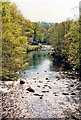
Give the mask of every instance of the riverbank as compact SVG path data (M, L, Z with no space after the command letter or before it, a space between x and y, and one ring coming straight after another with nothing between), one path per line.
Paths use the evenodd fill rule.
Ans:
M79 74L79 68L75 68L75 65L73 64L69 61L68 62L68 58L63 54L58 54L60 53L53 51L55 50L49 50L48 53L48 55L50 55L54 58L53 62L55 66L56 65L60 67L62 71L63 70L64 70L68 72L68 69L70 71L73 78L76 79L74 78L80 79ZM68 76L69 76L69 75L68 74Z
M7 85L3 84L1 84L2 92L0 89L2 96L2 107L1 111L2 117L3 119L12 118L16 119L16 118L20 119L21 118L52 118L71 119L76 119L80 120L81 119L80 112L81 108L80 103L80 84L78 80L76 78L75 80L66 78L64 80L59 73L56 73L52 71L51 72L45 71L41 71L45 73L49 73L49 77L44 76L40 77L37 77L38 73L33 73L36 77L34 77L30 79L26 78L27 79L23 79L25 83L24 84L20 84L20 80L10 83L6 82ZM28 90L29 86L35 91L32 92ZM53 76L55 77L50 77ZM61 74L63 74L62 72ZM50 98L51 96L51 100Z

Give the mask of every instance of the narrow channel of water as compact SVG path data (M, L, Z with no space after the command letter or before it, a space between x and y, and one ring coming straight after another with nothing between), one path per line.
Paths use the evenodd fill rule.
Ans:
M56 67L54 67L53 62L53 57L52 56L47 54L47 50L41 50L39 51L35 51L29 52L27 56L28 56L29 62L29 66L25 67L25 69L23 69L23 76L24 74L23 78L30 78L28 79L35 77L43 77L41 76L46 77L50 75L50 71L51 73L52 71L56 73L59 73L57 72L56 71Z

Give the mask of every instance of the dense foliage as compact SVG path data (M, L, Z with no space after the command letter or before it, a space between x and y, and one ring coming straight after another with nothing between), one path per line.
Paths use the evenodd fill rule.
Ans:
M79 68L79 22L77 21L68 21L70 20L60 23L56 23L49 31L49 40L55 50L56 53L58 53L58 55L62 56L64 55L68 60L73 67L75 69Z
M17 10L17 6L14 4L12 4L8 2L4 3L2 3L2 24L3 22L2 29L2 53L3 57L2 66L3 69L2 70L3 79L10 79L11 76L12 78L16 71L17 71L23 67L23 60L27 51L28 41L28 40L30 36L28 35L31 35L33 30L31 28L31 22L28 20L24 19L23 15Z

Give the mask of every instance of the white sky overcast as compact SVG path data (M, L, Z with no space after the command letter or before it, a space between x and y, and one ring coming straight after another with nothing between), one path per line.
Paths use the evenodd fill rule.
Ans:
M70 19L77 18L75 17L74 16L75 13L75 16L78 16L79 15L79 11L78 9L80 0L11 0L11 1L16 3L18 7L18 8L21 12L22 14L23 12L24 17L30 20L36 22L34 21L39 22L37 21L43 22L41 21L46 22L60 22L64 21L68 18L72 18ZM73 9L74 8L76 9Z

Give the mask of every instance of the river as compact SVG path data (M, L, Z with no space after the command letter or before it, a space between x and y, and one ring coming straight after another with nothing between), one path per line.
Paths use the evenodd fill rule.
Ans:
M56 67L54 67L53 62L53 57L52 56L47 54L47 50L42 50L38 51L34 51L27 54L29 55L27 55L29 60L29 65L27 68L26 66L24 70L23 68L23 72L22 75L24 75L23 77L24 79L27 78L31 79L30 78L32 79L34 77L42 77L43 75L44 78L49 76L51 77L52 77L52 75L50 76L50 72L52 73L52 71L56 73L54 74L57 74L56 69Z
M49 55L47 53L47 49L43 49L45 50L35 51L33 51L27 54L27 58L29 62L29 66L23 68L22 76L19 80L14 82L12 86L11 84L10 87L8 87L9 92L3 93L3 108L7 110L5 111L4 109L2 113L3 118L15 117L21 118L19 117L26 118L68 118L80 118L80 112L79 112L81 108L80 103L80 98L81 100L80 93L80 85L78 80L76 79L68 78L66 74L68 72L64 71L61 71L61 68L54 66L53 62L53 58ZM23 79L25 82L26 83L22 85L18 82ZM34 91L35 92L30 92L28 89L30 86ZM5 104L4 102L5 100ZM13 111L13 115L12 113Z

